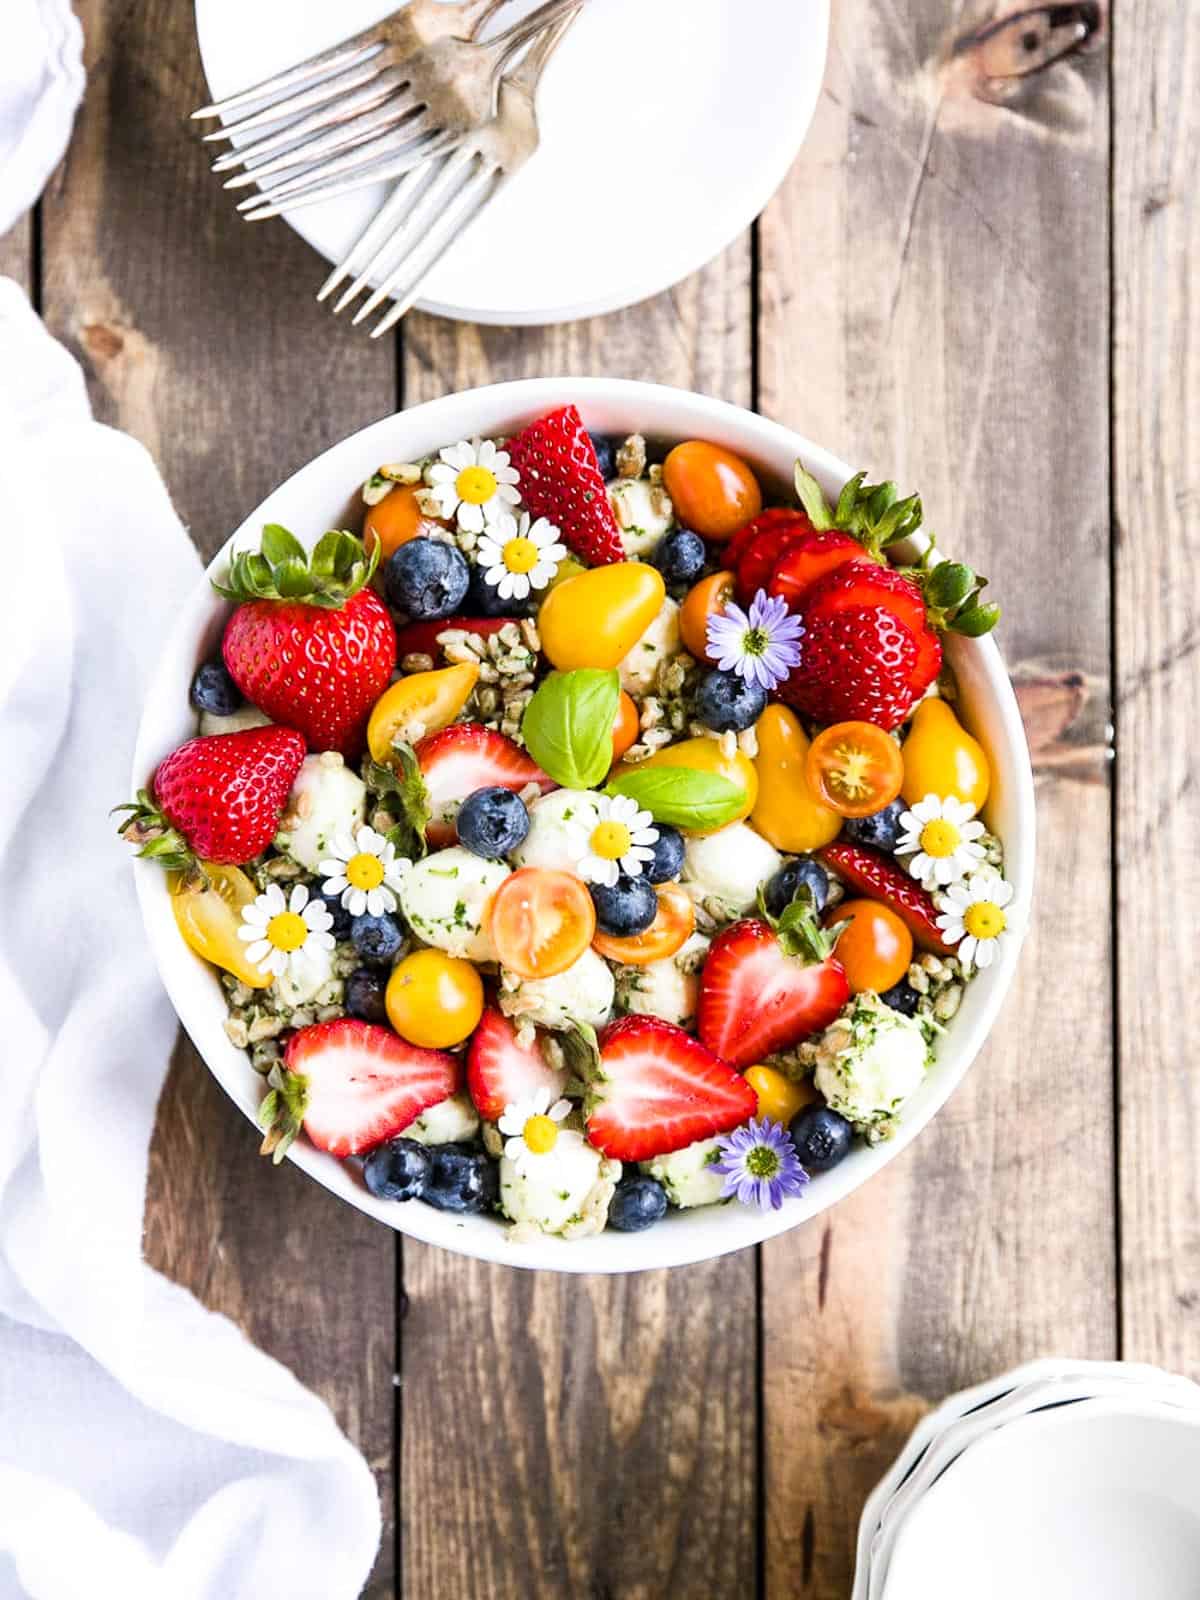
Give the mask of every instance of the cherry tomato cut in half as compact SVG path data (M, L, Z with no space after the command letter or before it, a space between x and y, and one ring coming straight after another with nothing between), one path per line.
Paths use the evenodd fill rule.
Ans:
M682 886L676 883L666 883L656 887L658 909L653 923L640 934L622 937L596 932L592 945L601 956L626 965L644 965L673 956L690 937L694 929L695 917L693 902Z
M682 640L687 651L697 659L713 664L714 658L708 653L707 630L709 616L722 614L734 596L735 576L731 571L719 571L703 579L690 590L683 601L678 618Z
M591 942L595 931L595 910L591 896L582 880L570 873L547 868L527 867L512 873L497 889L487 913L487 925L501 964L525 979L550 977L571 967Z
M882 810L896 798L903 782L904 768L900 747L890 735L873 724L860 721L848 721L826 728L814 738L806 756L806 778L811 792L842 817L863 817Z

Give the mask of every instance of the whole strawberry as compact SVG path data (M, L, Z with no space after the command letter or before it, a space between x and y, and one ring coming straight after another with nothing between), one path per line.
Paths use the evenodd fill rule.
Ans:
M197 859L238 866L259 856L271 842L306 749L303 735L290 728L270 726L191 739L160 762L152 782L153 796L142 790L135 802L120 808L131 813L119 830L127 839L142 846L139 852L170 869L189 869Z
M274 720L299 730L315 751L333 750L352 760L362 752L370 710L389 683L396 661L396 636L389 612L369 585L379 550L367 557L359 540L344 532L326 533L309 555L291 533L275 524L263 530L261 553L243 552L234 557L227 585L214 585L224 597L242 602L226 626L223 644L224 663L244 696Z
M530 424L506 444L512 464L520 474L520 491L525 505L534 517L545 517L558 527L569 550L591 566L622 561L625 554L594 447L575 405L567 405Z

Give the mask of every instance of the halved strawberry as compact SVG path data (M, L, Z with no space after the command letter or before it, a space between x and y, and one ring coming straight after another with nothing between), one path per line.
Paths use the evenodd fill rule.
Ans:
M720 564L726 571L739 568L743 556L752 542L761 534L774 530L781 534L790 528L805 531L812 527L806 513L794 507L767 507L738 530L721 549Z
M450 1052L414 1047L387 1028L349 1018L340 1018L299 1029L285 1048L284 1073L275 1068L269 1078L271 1089L259 1108L259 1121L267 1130L263 1153L282 1152L301 1126L314 1146L339 1157L361 1154L402 1132L425 1110L457 1092L462 1080L462 1060Z
M554 1100L561 1096L566 1082L566 1073L550 1067L536 1044L525 1048L519 1044L512 1023L496 1008L486 1007L470 1041L467 1057L467 1086L476 1109L485 1121L497 1122L508 1104L526 1101L541 1089L547 1089Z
M512 464L520 474L520 491L524 504L533 517L545 517L558 527L568 548L589 565L611 564L626 558L594 447L575 405L567 405L533 422L506 443Z
M793 610L797 608L818 580L827 573L852 562L865 562L879 570L883 570L848 533L832 530L790 540L767 577L759 580L771 595L782 597Z
M701 976L696 1028L701 1040L711 1050L736 1067L745 1068L826 1028L849 998L849 985L841 965L832 955L807 963L801 954L788 954L788 934L781 936L764 920L749 918L722 930L711 946Z
M452 629L459 629L487 638L517 618L501 616L480 618L463 616L455 616L436 621L409 622L396 630L397 652L399 659L408 654L425 654L437 661L443 651L437 641L440 634Z
M420 740L414 750L426 786L431 817L426 836L436 847L454 842L456 815L463 800L478 788L501 787L517 792L530 783L537 784L543 794L558 786L513 740L476 722L456 723Z
M953 954L953 948L945 943L936 920L938 913L931 896L906 872L877 851L845 841L836 841L816 852L820 859L857 893L882 901L906 924L918 944L928 951L943 956Z
M629 1015L610 1025L600 1036L600 1079L594 1088L587 1124L588 1141L606 1156L634 1163L677 1151L697 1141L738 1127L755 1114L758 1099L749 1082L684 1030L668 1022L645 1015Z

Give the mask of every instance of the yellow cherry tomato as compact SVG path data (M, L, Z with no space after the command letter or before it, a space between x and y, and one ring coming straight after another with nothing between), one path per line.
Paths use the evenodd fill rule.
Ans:
M731 571L721 571L710 575L694 585L685 597L680 609L679 618L680 633L685 647L696 659L715 664L715 658L708 652L707 637L708 620L710 616L722 614L734 597L736 575Z
M746 1069L744 1076L758 1096L757 1116L767 1118L787 1126L803 1107L817 1098L808 1080L793 1082L777 1070L765 1065L755 1065Z
M708 539L725 541L759 513L762 506L761 490L755 475L743 459L725 448L703 440L689 440L674 446L663 463L663 482L682 524Z
M440 669L416 673L401 678L389 687L375 704L368 721L367 742L374 761L385 763L390 759L396 742L414 743L425 735L448 726L463 708L479 677L479 666L474 663L461 663Z
M900 791L903 774L903 764L899 746L889 734L871 723L851 720L823 729L813 740L806 759L806 775L809 789L844 817L861 817L874 814L892 803Z
M182 937L195 953L256 989L266 988L272 981L270 974L261 973L247 958L247 943L238 937L243 911L256 897L258 892L252 880L237 867L209 862L200 862L207 884L196 875L172 874L169 883L173 913Z
M900 794L911 807L932 793L940 798L957 797L978 812L986 802L990 786L990 767L982 747L962 726L950 705L939 697L922 700L916 709L908 736L902 747L903 779Z
M443 1049L459 1044L475 1030L483 1010L483 987L480 975L473 963L432 948L418 950L398 963L390 975L385 994L385 1006L390 1023L400 1036L418 1047Z
M777 849L789 853L812 852L832 842L841 831L842 817L815 795L809 786L805 766L810 743L796 715L784 705L771 704L763 711L756 725L758 752L754 760L758 781L758 796L750 820L755 829Z
M538 627L544 652L555 667L563 671L583 668L616 669L658 613L665 597L664 579L656 568L641 562L620 562L590 569L560 583L548 592L538 611Z
M749 815L755 805L758 795L758 779L753 762L740 749L725 757L717 740L703 737L695 737L667 747L633 765L622 763L614 770L613 777L624 772L652 767L675 767L688 768L722 776L743 790L745 798L737 813L720 826L726 826ZM712 833L719 829L699 830L681 830L690 834Z

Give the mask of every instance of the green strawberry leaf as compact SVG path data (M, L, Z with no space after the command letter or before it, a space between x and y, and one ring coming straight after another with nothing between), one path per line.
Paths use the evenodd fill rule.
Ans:
M364 779L368 787L390 811L398 812L398 821L384 835L393 845L398 855L411 860L421 859L427 852L426 831L431 815L428 794L416 755L411 745L401 742L393 746L398 769L368 760L364 768Z
M259 1153L271 1156L273 1164L279 1164L302 1127L308 1103L308 1079L302 1074L290 1072L277 1062L271 1069L267 1079L268 1091L260 1102L256 1116L257 1123L265 1131Z

